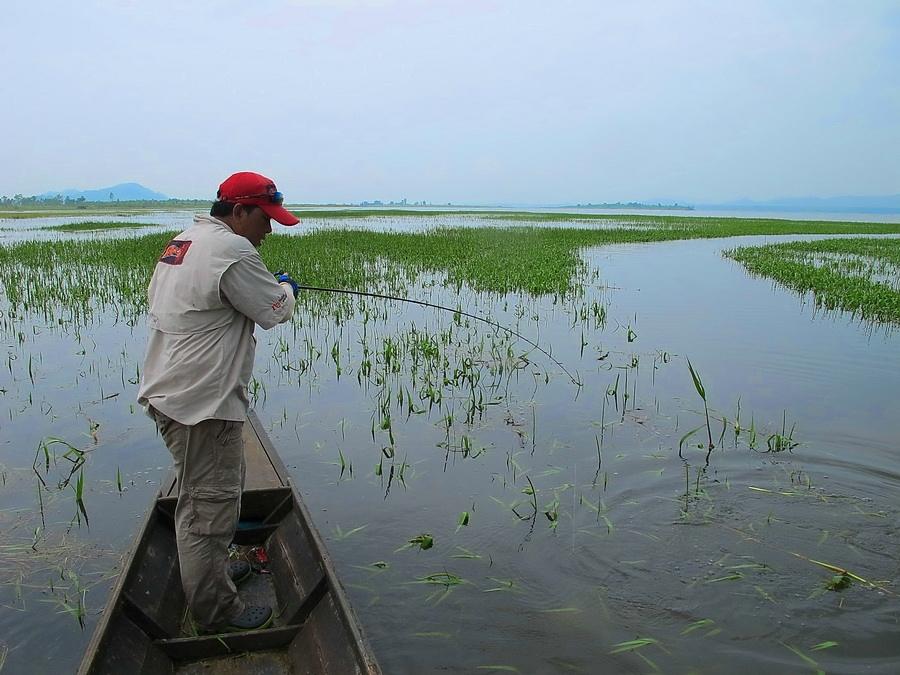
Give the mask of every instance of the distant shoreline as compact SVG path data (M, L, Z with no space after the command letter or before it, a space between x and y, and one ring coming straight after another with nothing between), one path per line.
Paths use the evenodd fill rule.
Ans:
M882 211L804 211L796 210L770 211L746 208L741 209L711 208L700 205L675 209L664 206L649 207L641 209L627 206L614 208L574 206L444 206L434 205L365 207L343 204L302 204L298 203L285 206L302 218L358 218L370 216L381 217L422 217L448 215L487 215L525 221L579 219L626 217L639 219L678 218L713 218L764 219L860 222L900 222L900 212L890 210ZM10 221L53 218L80 221L98 217L106 219L135 218L152 214L208 212L211 204L209 200L171 200L167 201L150 201L82 203L79 207L31 204L18 206L0 203L0 221Z
M543 211L562 212L568 209L576 210L673 212L677 213L692 212L746 214L746 217L759 217L764 213L847 214L900 215L900 203L843 203L832 200L823 200L813 203L737 203L697 204L629 202L578 203L570 204L525 204L521 203L493 204L437 203L395 201L382 202L377 200L351 203L293 203L288 206L295 209L340 209L405 210L415 211L430 210L452 210ZM7 197L0 197L0 217L12 218L31 217L35 215L86 215L94 213L109 213L187 210L208 211L213 200L192 199L89 201L25 198L17 200Z
M618 202L616 203L601 203L597 204L591 203L584 204L566 205L556 208L579 208L602 209L617 209L640 210L676 210L693 211L695 207L691 205L671 204L649 204L634 202L624 203Z

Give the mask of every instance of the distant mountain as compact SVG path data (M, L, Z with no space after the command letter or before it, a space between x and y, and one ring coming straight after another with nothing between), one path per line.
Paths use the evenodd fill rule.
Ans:
M782 211L833 212L880 213L900 213L900 194L893 195L865 196L845 196L825 198L807 197L790 197L761 201L757 201L745 199L722 203L697 205L697 208L712 210Z
M81 197L90 202L133 201L145 200L150 201L170 199L166 195L153 191L137 183L132 182L91 190L81 190L71 189L47 192L37 196L41 199L53 198L60 196L71 199L77 199Z

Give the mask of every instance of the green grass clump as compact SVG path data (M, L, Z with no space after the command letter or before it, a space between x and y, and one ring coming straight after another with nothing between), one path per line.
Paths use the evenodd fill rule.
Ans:
M888 238L843 238L809 242L799 242L733 249L724 254L741 263L752 273L770 278L783 285L801 293L813 292L816 306L827 310L838 309L850 312L866 320L887 323L900 323L900 239Z
M61 241L28 241L0 247L0 287L8 300L10 314L40 313L49 318L66 314L68 319L79 322L90 315L95 304L101 307L112 306L130 316L143 312L146 307L146 291L150 277L164 245L171 239L172 233L125 239L85 239Z
M70 201L66 203L55 199L50 200L26 201L19 204L9 203L0 204L0 219L21 219L55 217L95 215L136 215L144 213L157 213L163 211L194 210L208 212L212 202L208 200L184 200L178 199L160 200L136 200L105 202L82 202Z
M303 219L354 219L374 217L414 217L421 216L428 217L454 215L469 215L476 213L483 216L484 212L463 210L420 210L381 208L341 208L319 209L299 209L291 208L292 213Z
M580 252L584 248L608 244L648 242L695 238L712 238L754 234L900 233L900 224L822 222L724 218L720 219L639 216L625 218L616 216L602 229L531 226L438 228L424 232L410 233L373 232L349 229L314 232L299 239L292 237L270 237L262 249L263 258L274 268L295 271L304 281L364 290L380 271L372 266L376 261L402 266L410 274L444 272L452 284L465 284L479 291L505 292L522 291L533 294L569 293L575 289L585 268ZM548 220L557 219L560 214L514 214ZM507 219L511 214L491 214L491 217Z
M149 223L107 222L87 221L89 222L70 223L43 228L42 229L65 232L101 231L107 230L153 227L154 225Z
M586 247L617 243L644 242L750 234L809 233L900 231L900 224L650 217L646 227L635 227L632 221L602 228L544 227L532 226L439 228L417 233L375 232L351 229L314 231L300 236L271 236L260 250L269 269L285 269L303 284L403 295L409 281L434 274L452 286L466 285L479 292L522 292L534 295L578 293L589 270L579 252ZM86 312L91 300L114 304L129 314L145 310L147 284L164 245L175 233L169 232L124 239L91 239L45 242L26 242L0 247L0 281L13 309L76 307Z

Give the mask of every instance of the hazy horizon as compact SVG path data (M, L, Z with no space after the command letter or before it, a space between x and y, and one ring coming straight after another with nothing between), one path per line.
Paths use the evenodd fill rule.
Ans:
M900 194L900 6L895 2L758 1L724 6L716 2L544 3L534 1L292 0L240 4L203 1L191 3L91 0L71 6L39 1L6 8L0 38L9 103L1 111L6 162L0 163L0 194L34 194L63 189L93 189L130 180L174 197L211 199L219 182L232 171L257 170L274 178L291 203L334 203L406 199L433 203L558 204L623 202L712 204L729 201Z
M719 202L702 202L647 200L628 200L588 201L577 203L549 202L502 202L490 201L473 203L424 201L417 198L375 197L342 202L288 201L296 205L323 206L397 206L409 207L422 206L435 207L448 206L457 207L513 208L610 207L623 208L632 205L639 207L652 207L667 206L687 208L731 208L757 210L778 207L789 210L808 209L816 212L818 206L825 212L840 210L865 212L870 211L900 213L900 193L891 195L843 195L827 198L811 196L791 196L761 200L730 200ZM76 198L80 193L88 197L87 203L103 203L113 201L198 200L211 201L211 197L201 198L187 197L180 195L135 196L131 194L135 188L152 193L153 188L129 180L114 185L83 189L71 188L45 191L36 195L21 195L26 198L36 197L45 200L61 197ZM132 192L116 193L115 200L104 199L107 193L114 194L117 188L127 187ZM0 197L9 198L16 195L6 195L0 192Z

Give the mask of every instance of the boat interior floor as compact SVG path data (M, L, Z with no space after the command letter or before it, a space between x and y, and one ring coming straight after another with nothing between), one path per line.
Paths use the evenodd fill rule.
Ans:
M255 547L243 546L237 548L237 558L245 560L251 563L252 571L248 578L237 586L239 595L246 605L258 605L272 607L274 614L273 620L270 627L277 627L285 625L280 609L273 575L266 568L260 569L260 565L253 560L254 556L253 551ZM196 635L196 630L190 613L186 612L182 623L179 637L192 637Z
M268 651L266 652L247 652L233 656L227 656L188 663L178 664L175 669L176 675L209 675L214 672L218 675L226 675L230 673L253 673L257 675L283 675L292 671L290 657L283 651Z
M222 657L198 662L179 664L174 671L176 675L209 675L213 673L219 675L255 673L253 675L282 675L293 672L289 656L284 651L267 651L265 652L247 652L239 655Z

